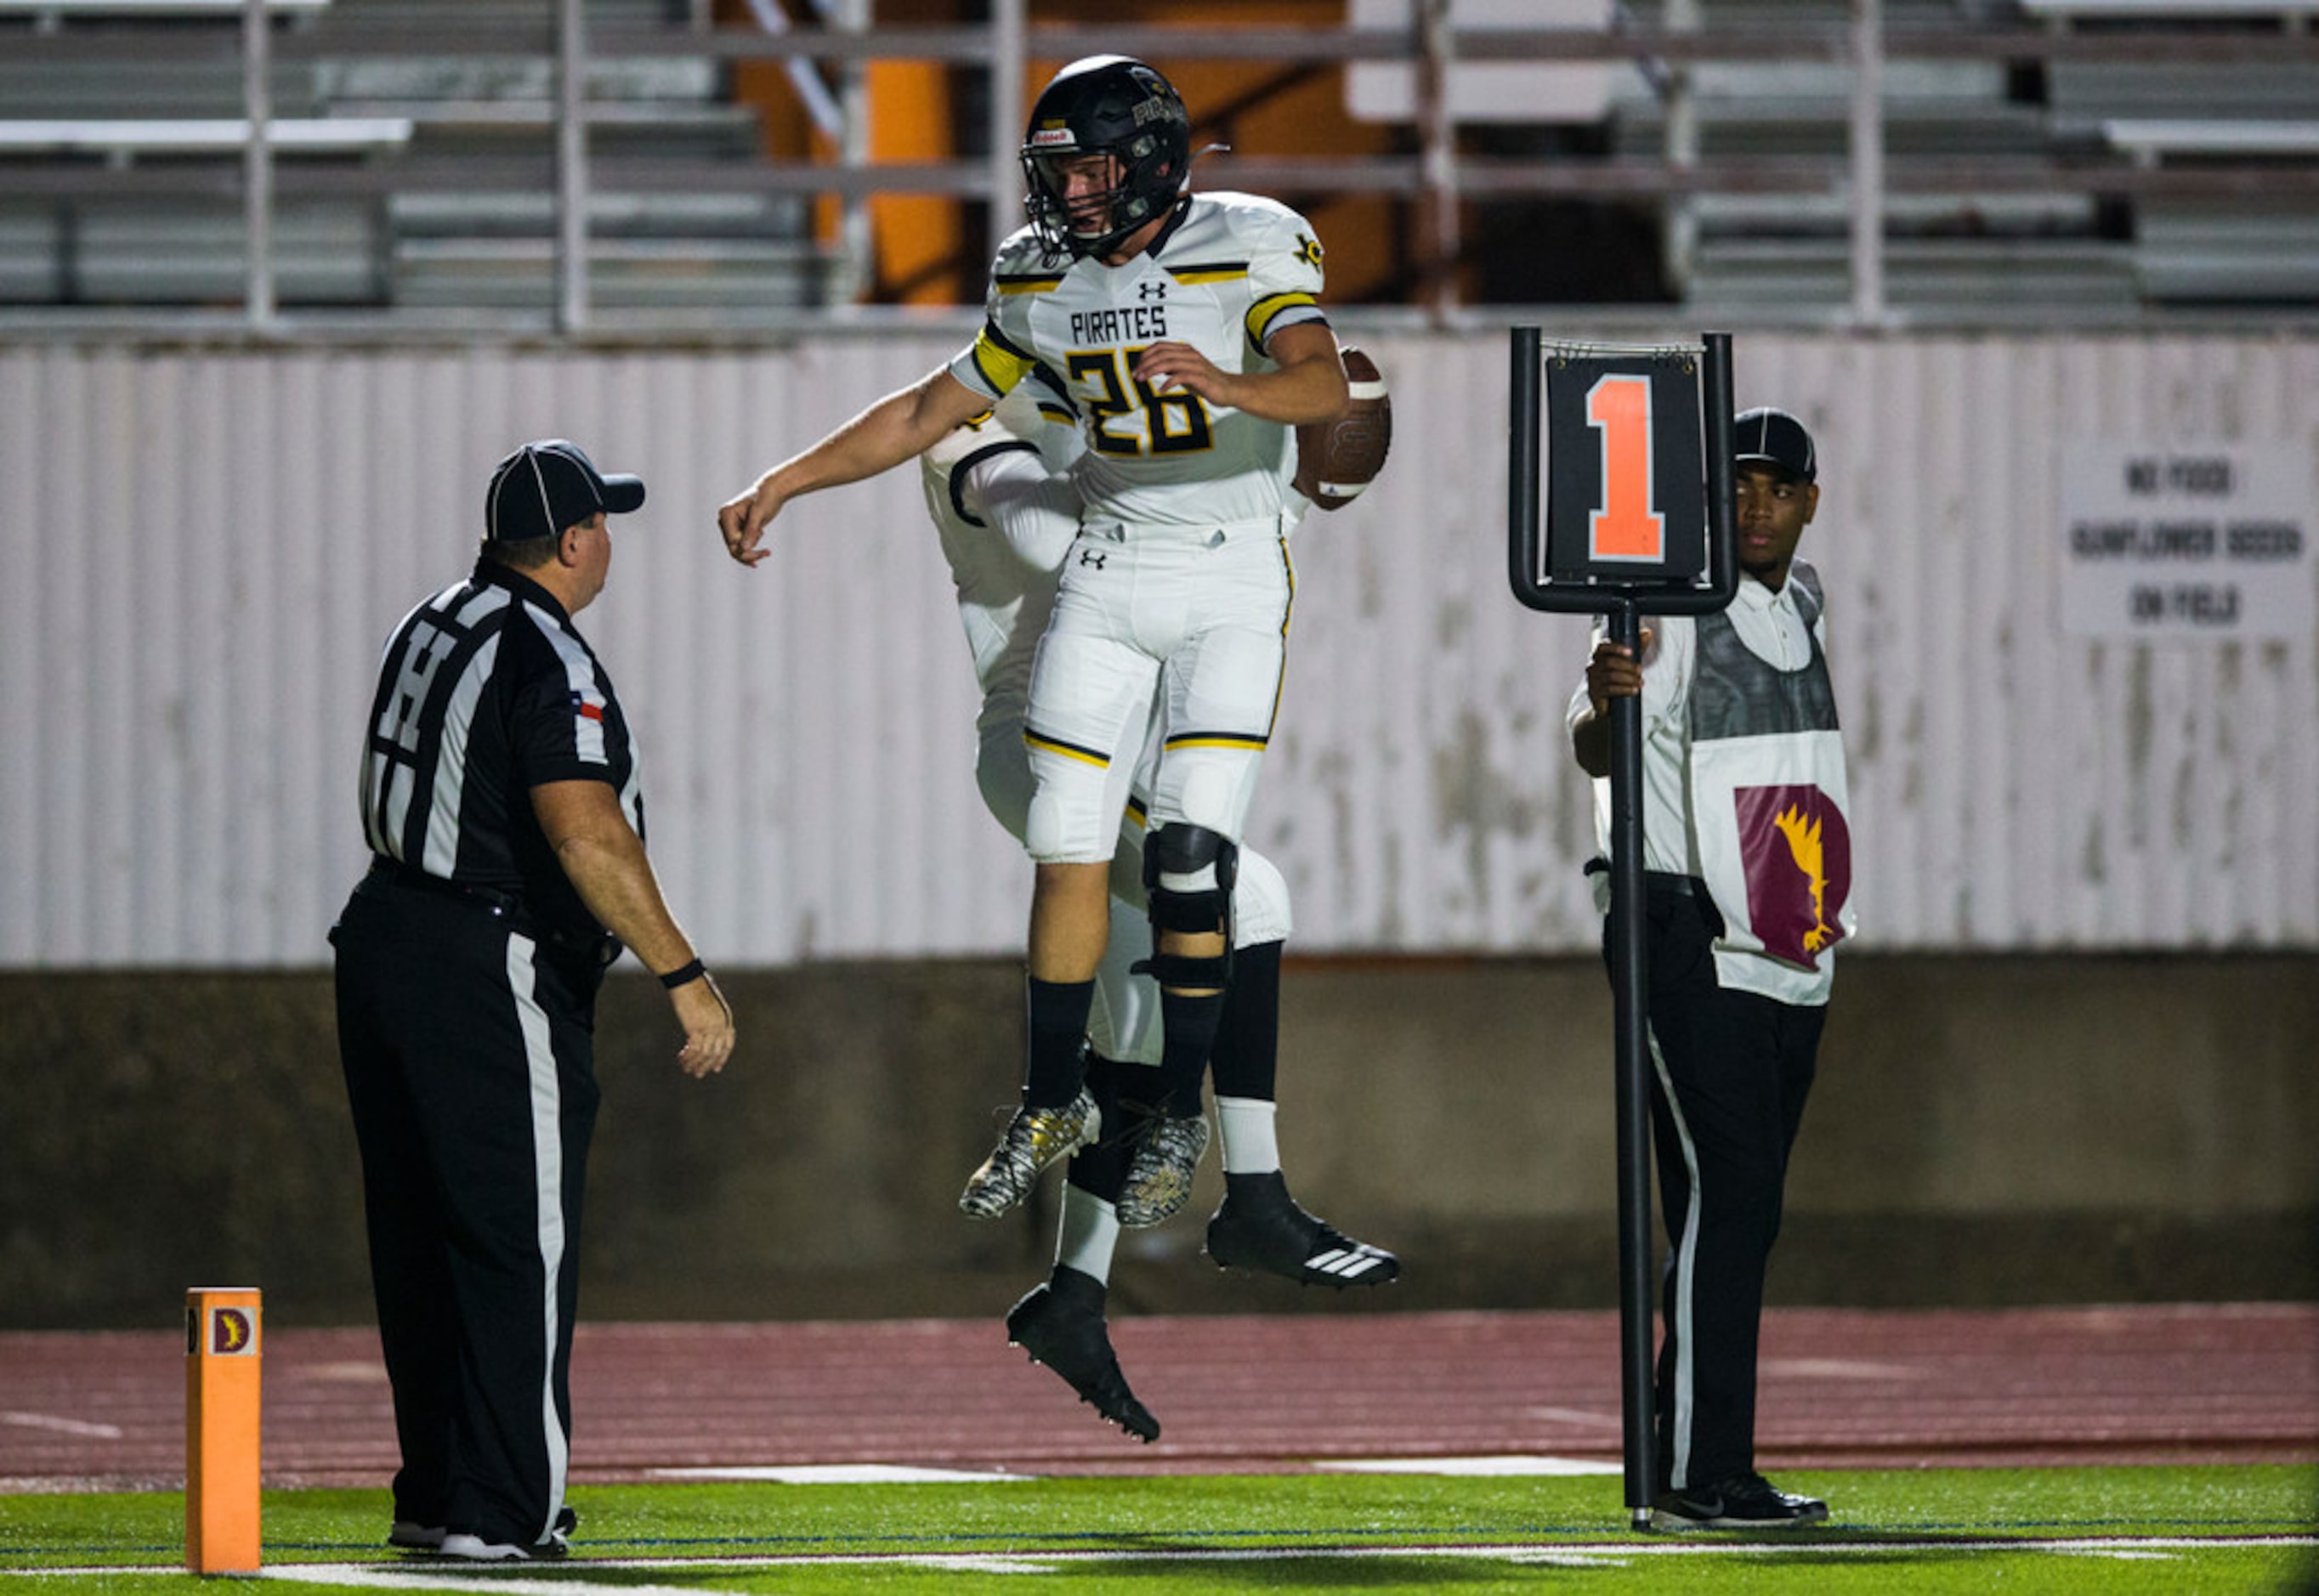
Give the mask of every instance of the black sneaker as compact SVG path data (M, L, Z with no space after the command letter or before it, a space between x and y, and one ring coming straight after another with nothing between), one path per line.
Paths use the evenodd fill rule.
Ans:
M1282 1173L1274 1170L1261 1177L1230 1177L1231 1190L1206 1229L1206 1252L1218 1267L1264 1270L1304 1285L1322 1285L1340 1290L1349 1286L1382 1285L1398 1278L1399 1262L1392 1253L1349 1239L1300 1207L1289 1195Z
M1695 1485L1661 1494L1654 1505L1651 1524L1659 1530L1710 1529L1784 1529L1824 1522L1828 1515L1825 1501L1779 1491L1759 1474L1749 1472L1704 1485Z
M487 1542L479 1535L455 1531L447 1534L438 1550L443 1557L476 1562L560 1561L569 1556L569 1547L561 1535L551 1534L547 1538L534 1543Z
M1160 1437L1160 1425L1128 1388L1109 1340L1103 1314L1059 1295L1049 1285L1042 1285L1021 1298L1006 1314L1006 1326L1010 1344L1023 1347L1032 1360L1050 1367L1104 1418L1147 1445Z

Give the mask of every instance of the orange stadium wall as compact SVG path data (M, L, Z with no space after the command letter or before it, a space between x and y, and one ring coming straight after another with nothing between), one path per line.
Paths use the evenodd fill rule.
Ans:
M1778 1303L1869 1306L2308 1298L2319 1288L2319 958L2308 955L1985 958L1864 954L1849 959L1800 1147L1772 1292ZM1016 1078L1019 977L1011 960L820 964L727 977L744 1042L726 1075L703 1084L680 1078L659 989L630 971L613 976L600 1014L599 1071L606 1095L587 1202L583 1312L599 1319L994 1315L1051 1259L1053 1183L1022 1217L975 1225L953 1204ZM264 1287L274 1325L365 1322L369 1314L356 1159L338 1073L328 975L122 972L0 974L0 1328L154 1326L170 1323L188 1283L228 1278ZM1608 1000L1598 964L1565 960L1292 960L1285 992L1282 1133L1286 1167L1310 1205L1402 1250L1407 1273L1392 1293L1349 1303L1225 1278L1202 1260L1195 1216L1128 1239L1114 1294L1139 1312L1610 1306L1617 1300ZM1221 1192L1213 1159L1194 1209L1204 1215Z

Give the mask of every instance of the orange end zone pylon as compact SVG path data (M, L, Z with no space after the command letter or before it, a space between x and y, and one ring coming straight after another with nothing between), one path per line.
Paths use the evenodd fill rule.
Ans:
M187 1293L186 1435L187 1442L185 1567L197 1573L256 1573L260 1566L260 1525L261 1293L255 1288L192 1288Z

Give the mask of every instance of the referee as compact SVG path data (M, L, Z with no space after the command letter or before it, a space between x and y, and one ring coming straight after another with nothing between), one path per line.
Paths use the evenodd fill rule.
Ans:
M572 621L604 588L612 550L607 514L636 510L645 495L638 477L600 474L578 446L556 438L526 445L500 463L490 482L481 555L471 575L414 608L387 640L367 725L359 798L373 861L333 927L338 1043L363 1167L371 1270L401 1452L390 1545L481 1561L563 1557L573 1517L564 1501L570 1427L569 1369L585 1161L600 1098L592 1065L593 1008L604 971L626 944L663 981L686 1036L677 1063L694 1078L721 1069L735 1042L731 1012L663 902L644 845L643 806L634 747L610 680Z

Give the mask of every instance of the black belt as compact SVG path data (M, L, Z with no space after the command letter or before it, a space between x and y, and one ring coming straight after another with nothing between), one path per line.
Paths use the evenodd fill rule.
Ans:
M527 912L520 897L501 889L439 877L383 856L374 855L369 874L398 887L445 898L508 921L514 929L548 945L608 966L618 958L623 944L609 933L592 933L538 926Z
M520 916L522 902L516 895L484 886L442 878L383 856L374 856L370 873L409 889L450 899L501 915Z
M1646 870L1642 874L1646 891L1708 900L1710 896L1706 884L1699 878L1686 874ZM1608 873L1611 868L1609 861L1598 856L1588 861L1584 867L1584 874L1591 875Z

